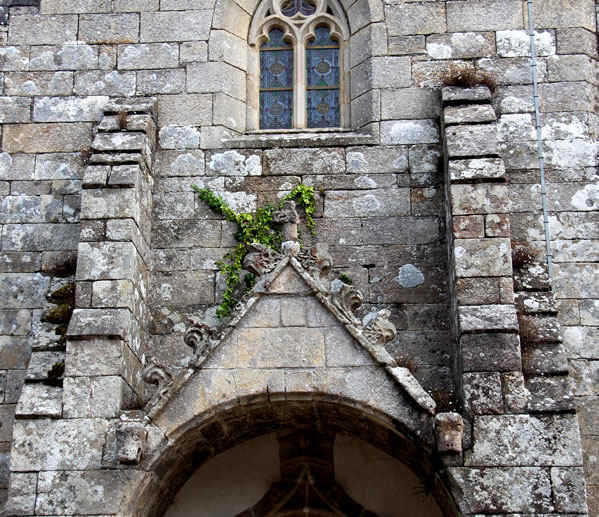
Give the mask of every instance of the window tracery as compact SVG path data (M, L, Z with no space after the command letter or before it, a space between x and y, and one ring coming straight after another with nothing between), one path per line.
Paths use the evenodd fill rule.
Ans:
M263 0L252 22L249 41L257 55L255 61L256 67L254 95L254 103L257 107L257 120L250 124L251 129L335 128L343 126L347 102L345 98L348 85L344 83L343 63L349 31L343 10L336 0Z

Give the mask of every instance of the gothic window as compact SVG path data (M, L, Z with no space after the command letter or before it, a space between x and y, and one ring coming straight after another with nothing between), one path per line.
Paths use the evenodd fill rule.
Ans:
M337 128L344 125L347 102L345 98L348 86L344 81L343 67L345 46L349 33L342 8L335 0L263 0L256 13L250 31L250 42L258 55L255 61L257 68L255 76L257 85L254 92L250 91L250 105L253 92L254 103L257 107L257 121L249 124L250 128L269 129Z

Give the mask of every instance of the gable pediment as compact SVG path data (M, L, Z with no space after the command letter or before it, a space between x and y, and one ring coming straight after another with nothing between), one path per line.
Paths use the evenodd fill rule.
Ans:
M317 389L335 391L338 383L344 383L355 374L367 371L369 376L384 376L386 383L390 377L424 411L434 415L436 404L407 368L399 366L385 348L385 343L396 337L395 328L388 318L389 312L385 310L370 313L360 320L354 311L362 304L363 298L358 289L339 280L330 281L327 276L327 264L314 255L298 253L297 247L287 247L287 255L274 254L270 249L267 257L261 256L259 247L253 257L257 262L256 272L261 273L254 288L244 296L227 322L217 329L198 322L191 325L186 332L185 341L193 350L193 356L187 369L174 379L168 378L155 379L160 388L146 408L150 415L158 413L173 394L199 370L226 370L244 372L251 370L286 370L286 376L298 382L285 384L285 390L312 390ZM152 371L156 374L158 366L152 365Z

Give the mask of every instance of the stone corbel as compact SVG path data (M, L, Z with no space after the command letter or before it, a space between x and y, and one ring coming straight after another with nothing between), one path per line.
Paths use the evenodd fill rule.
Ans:
M117 456L119 464L138 464L141 460L145 443L147 438L147 431L141 423L123 423L118 426L116 433L117 447Z

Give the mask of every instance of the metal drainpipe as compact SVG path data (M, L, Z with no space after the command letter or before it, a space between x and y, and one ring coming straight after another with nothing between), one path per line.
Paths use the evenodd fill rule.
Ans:
M547 207L547 193L545 179L544 154L543 151L541 129L539 107L539 99L537 75L537 64L536 51L534 37L534 20L533 15L532 0L527 0L528 12L532 76L533 80L533 96L535 112L535 123L537 139L537 148L540 172L541 192L542 209L545 235L547 262L549 278L553 280L552 261L552 256L550 240L550 234Z

